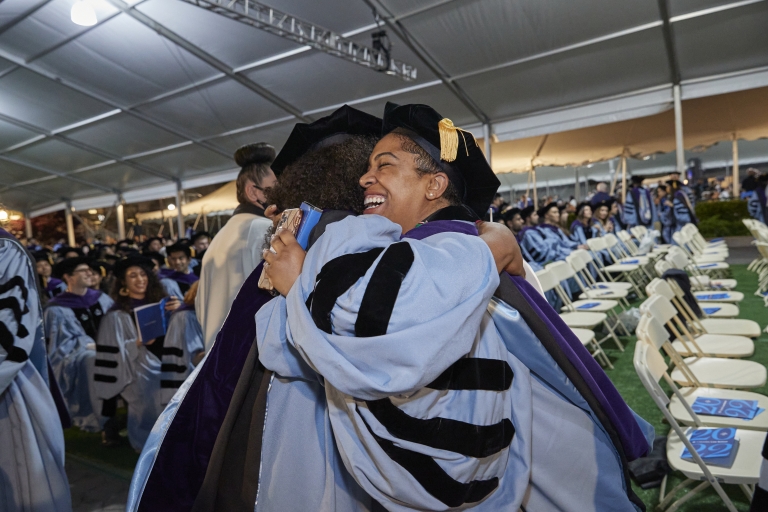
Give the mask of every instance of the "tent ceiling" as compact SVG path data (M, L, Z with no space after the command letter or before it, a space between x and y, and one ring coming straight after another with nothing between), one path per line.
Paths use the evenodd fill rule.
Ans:
M486 119L502 140L543 134L661 112L665 107L672 76L657 0L364 0L281 0L280 9L366 44L377 27L371 12L371 4L387 22L397 23L417 50L417 54L389 28L396 58L418 67L418 79L409 83L329 56L215 14L180 0L91 0L100 22L92 28L71 24L69 12L75 0L5 0L0 3L0 201L11 208L37 214L62 207L68 200L76 207L112 204L118 198L151 198L174 193L177 181L185 187L231 180L236 172L230 156L240 144L262 140L281 146L298 117L314 120L346 102L378 115L386 100L430 103L457 123L475 129ZM668 0L674 45L686 98L768 85L768 59L768 1ZM710 80L722 74L748 72L750 76ZM146 24L159 23L167 32L159 33ZM648 92L664 98L648 101Z

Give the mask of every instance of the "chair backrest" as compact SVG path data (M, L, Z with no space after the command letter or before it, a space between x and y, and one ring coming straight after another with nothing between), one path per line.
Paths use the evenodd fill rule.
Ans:
M535 273L541 285L543 293L553 289L558 285L558 281L555 277L553 272L549 269L544 269Z
M674 232L672 235L673 241L680 246L685 245L688 241L689 240L685 236L682 231L677 231L679 232Z
M665 257L665 259L673 268L684 270L689 264L689 259L680 249L672 247Z
M545 268L551 271L557 281L560 282L564 281L574 276L575 272L573 268L569 264L564 261L556 261L558 262L553 262L545 266Z
M671 301L665 297L660 295L654 295L649 297L641 304L639 308L642 314L651 316L661 323L666 323L668 322L677 315L677 311Z
M647 228L644 226L638 225L640 226L635 226L631 228L630 229L631 232L633 236L634 236L639 240L643 238L647 232Z
M580 272L586 268L587 264L581 256L576 253L580 251L575 251L566 257L565 262L573 268L576 272ZM581 252L587 252L582 250Z
M630 241L632 237L630 233L626 230L622 230L617 232L616 231L616 235L621 241L626 243L626 242Z
M611 248L618 244L618 238L612 233L606 233L603 238L605 239L606 244L606 248L610 249Z
M654 265L654 267L659 277L660 277L668 270L673 268L673 266L668 262L662 259L659 259Z
M671 301L676 296L674 292L669 285L666 280L658 278L654 278L645 288L649 296L656 295L660 295L666 298Z
M604 237L594 237L587 240L587 244L592 251L597 252L606 249L606 242Z
M592 262L593 258L592 254L588 251L583 249L578 249L570 253L584 263L585 266Z
M642 340L638 340L636 344L633 360L634 366L638 376L646 389L652 396L655 402L660 403L664 408L668 405L670 401L663 389L659 384L667 369L667 365L663 357L658 350L653 345Z
M669 340L669 333L661 323L654 318L648 315L642 315L636 330L637 337L641 340L651 344L658 350Z

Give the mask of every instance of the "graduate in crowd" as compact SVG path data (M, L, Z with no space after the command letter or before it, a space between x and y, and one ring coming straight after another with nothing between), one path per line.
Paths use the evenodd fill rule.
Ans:
M112 270L112 265L104 261L98 260L89 260L89 264L92 271L92 279L91 284L89 287L95 290L108 294L113 281Z
M515 236L516 240L520 243L519 234L524 225L524 222L521 215L521 209L517 207L509 207L502 212L502 221L505 226L510 229Z
M643 176L631 176L632 187L627 193L624 206L624 219L628 227L643 226L649 229L653 229L655 224L658 220L657 213L651 192L646 188L642 186Z
M666 185L659 185L656 189L655 207L657 212L657 216L661 226L661 236L663 244L673 244L672 235L674 222L673 215L673 205L668 194L668 190Z
M385 112L385 135L371 154L368 173L359 180L366 190L366 215L343 220L327 228L325 234L306 256L290 234L283 231L273 243L276 254L266 252L267 272L281 295L257 312L257 336L262 364L278 373L312 380L315 371L322 375L333 436L345 467L371 499L371 508L436 510L473 505L476 510L562 509L585 510L638 510L639 501L629 489L621 454L626 450L632 458L646 453L649 446L640 426L649 426L634 416L612 388L597 388L618 398L614 405L626 413L626 427L635 432L634 441L610 441L593 417L577 406L592 392L565 400L549 386L561 386L562 368L554 366L544 385L530 374L522 358L540 368L531 358L532 338L515 347L528 333L546 344L558 330L533 332L523 324L540 317L528 310L532 300L545 309L537 314L560 321L537 293L522 297L528 283L503 277L501 296L484 309L498 282L499 263L471 229L492 198L486 188L495 177L468 133L468 145L453 149L445 121L432 109L423 105L389 106ZM306 432L286 432L279 420L267 415L262 455L265 467L294 467L300 463L312 467L303 483L317 473L321 487L302 486L302 496L280 479L284 474L263 474L256 509L288 510L307 503L332 503L335 510L357 510L367 502L330 463L321 443L318 451L317 434L329 432L322 424L295 421L308 413L288 406L280 411L283 424L302 425ZM306 442L304 449L270 455L265 447ZM459 384L461 372L479 370L489 381ZM562 456L570 450L583 465L562 465ZM408 339L424 339L415 353ZM592 358L575 339L571 347ZM595 363L595 375L611 384ZM475 399L459 400L459 390ZM495 380L501 375L515 375L511 380ZM503 294L504 286L522 286ZM349 495L338 493L342 481ZM479 358L489 367L481 372ZM497 314L506 307L510 316ZM386 277L396 271L398 280Z
M766 193L768 186L768 174L760 174L755 179L753 189L747 193L748 210L751 217L764 223L768 217L766 214L768 211Z
M118 394L128 405L128 437L131 445L137 452L141 450L157 418L163 410L162 382L163 378L162 365L165 336L160 336L154 339L140 341L133 313L134 308L149 304L158 303L167 296L153 270L153 262L142 256L135 256L117 262L114 271L116 279L111 296L115 303L111 309L102 319L96 342L98 355L94 380L97 395L103 402L101 415L114 419ZM116 439L114 426L110 423L104 427L106 443L113 443ZM165 306L166 311L174 311L181 306L181 301L171 296Z
M270 166L275 157L275 149L267 143L257 143L240 147L234 155L235 161L241 168L237 178L237 197L239 204L234 213L210 244L202 260L201 275L202 281L199 286L196 302L196 312L204 333L206 348L210 348L225 319L241 285L261 261L261 251L266 233L273 223L265 217L266 200L265 191L275 184L276 178Z
M607 201L611 198L610 194L608 192L608 187L607 183L601 182L596 185L596 192L590 197L590 202L593 207L598 204Z
M689 195L686 190L687 188L678 180L672 179L667 181L667 184L672 203L671 217L673 222L672 225L672 233L680 231L686 224L691 223L698 224L698 220L695 214L692 202ZM669 242L674 244L674 241ZM678 175L678 173L672 173Z
M192 248L194 252L192 260L190 262L190 268L199 278L202 267L200 266L205 253L209 246L212 237L207 231L198 231L193 234L191 238Z
M670 181L678 182L676 186L678 190L682 190L685 194L688 200L690 210L695 213L695 206L697 198L695 192L688 185L684 184L681 180L681 173L674 171L669 174L667 184ZM672 191L670 189L670 195L674 195Z
M182 299L189 290L191 285L199 280L198 276L193 273L190 267L191 255L191 251L189 245L182 241L174 244L170 246L166 249L167 255L168 268L160 268L158 276L168 296L172 296Z
M552 240L553 245L562 256L555 260L564 260L574 249L589 249L586 245L577 243L570 238L559 225L560 215L560 208L556 203L552 202L539 209L538 214L541 221L539 225L539 229L546 239Z
M143 247L142 254L153 253L158 253L165 256L165 244L163 238L159 237L151 237L144 242Z
M625 225L622 220L621 205L618 199L612 199L609 210L609 218L612 224L614 229L614 233L625 229Z
M36 272L24 248L12 235L0 227L0 445L0 475L0 510L7 511L63 512L72 511L70 489L64 467L64 440L61 420L48 383L48 369Z
M592 237L598 237L605 236L605 234L614 232L615 227L610 217L611 208L615 200L611 198L607 200L599 203L593 203L594 210L592 219Z
M578 204L576 208L576 218L571 225L570 229L571 233L570 237L572 241L580 245L586 245L588 239L592 238L593 234L591 227L592 219L592 209L591 205L587 200Z
M568 208L569 204L559 201L558 204L559 214L559 218L558 225L565 234L570 238L570 226L568 222L570 215Z
M50 251L43 249L32 254L35 260L35 266L37 277L37 283L43 305L49 300L57 295L66 291L66 283L57 278L52 276L52 261Z
M97 356L95 342L102 319L114 304L113 300L107 295L90 287L94 278L88 259L84 257L64 259L56 265L54 271L67 285L67 291L60 294L48 302L44 314L45 335L50 363L70 415L73 425L90 432L100 432L106 419L101 416L101 402L94 389L94 364Z

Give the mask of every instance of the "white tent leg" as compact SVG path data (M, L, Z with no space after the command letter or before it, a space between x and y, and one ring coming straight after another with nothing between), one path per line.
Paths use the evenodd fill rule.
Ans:
M208 232L208 218L207 214L203 214L203 223L204 231Z
M683 128L682 111L680 85L674 85L673 88L674 103L675 125L676 151L676 168L679 173L684 173L686 168L684 151L683 134Z
M25 233L28 240L32 238L33 238L33 233L31 221L30 217L26 214L25 215Z
M75 247L75 237L73 221L71 206L68 202L65 208L65 216L67 233L68 243L69 247Z
M732 187L733 193L733 199L739 199L740 195L739 167L738 140L735 134L732 141L733 167L732 177L733 183Z
M580 201L580 183L579 172L577 168L575 171L575 192L574 197L577 203L577 205Z
M177 228L178 234L177 239L180 240L185 236L184 227L184 221L183 217L182 208L183 191L181 181L177 181L176 200L177 206L176 210L177 214Z
M532 171L533 191L533 202L534 208L538 208L537 183L536 185L536 171L534 167Z
M118 234L118 238L121 240L125 239L125 231L124 210L124 206L122 202L122 198L119 198L119 203L116 208L116 215Z

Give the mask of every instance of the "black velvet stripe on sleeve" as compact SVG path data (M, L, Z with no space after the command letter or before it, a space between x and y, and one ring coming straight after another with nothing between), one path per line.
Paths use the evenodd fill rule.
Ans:
M380 446L392 460L404 468L431 495L449 507L457 507L467 503L475 503L482 500L498 487L499 480L495 477L488 480L477 480L466 483L458 482L452 478L429 456L398 447L392 442L376 435L367 423L365 423L368 430Z
M112 353L116 354L119 353L119 347L115 346L111 346L99 345L97 343L96 348L96 352L107 353Z
M513 372L508 363L502 360L475 358L464 358L459 360L446 370L436 379L425 387L437 390L474 390L503 391L510 388L513 378Z
M165 356L167 355L179 357L183 357L184 355L183 351L181 348L173 347L163 347L162 355Z
M409 242L400 242L391 245L386 251L377 265L368 284L362 300L355 325L356 337L372 337L386 334L388 324L394 308L402 283L411 267L414 260L414 254Z
M184 382L183 380L161 380L160 385L161 388L167 388L176 389L180 387Z
M481 458L490 456L508 447L511 442L515 432L512 422L506 418L499 422L491 425L476 425L452 419L439 417L422 419L412 417L394 405L388 397L378 400L366 402L369 410L381 425L393 436L402 440L457 453L470 457Z
M113 368L118 368L118 363L119 362L110 360L96 359L94 363L95 368L96 367Z
M102 382L113 383L117 382L117 378L116 376L112 376L99 374L94 374L94 381L98 382Z
M183 365L179 365L168 363L161 363L161 372L165 372L184 373L187 371L187 367Z
M308 306L317 327L327 333L332 333L330 315L337 299L363 276L382 252L384 248L376 248L366 252L343 255L332 260L325 264L317 276L315 289L308 301Z

